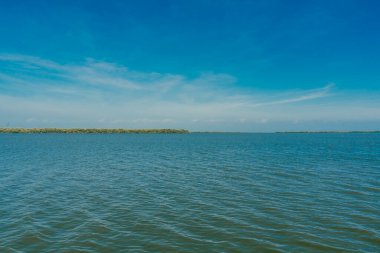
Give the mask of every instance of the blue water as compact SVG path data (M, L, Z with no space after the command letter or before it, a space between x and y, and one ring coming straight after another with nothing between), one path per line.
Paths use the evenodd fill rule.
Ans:
M115 134L0 134L0 252L380 252L380 134L156 134L139 135L129 134L119 135Z

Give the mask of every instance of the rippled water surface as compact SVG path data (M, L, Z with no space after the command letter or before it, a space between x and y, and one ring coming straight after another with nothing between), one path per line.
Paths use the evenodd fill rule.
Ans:
M380 252L380 134L227 134L141 135L9 134L0 134L0 252Z

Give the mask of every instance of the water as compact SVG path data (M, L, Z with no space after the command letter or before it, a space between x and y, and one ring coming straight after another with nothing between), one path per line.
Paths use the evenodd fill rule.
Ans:
M130 135L0 134L0 252L380 252L380 134L238 134Z

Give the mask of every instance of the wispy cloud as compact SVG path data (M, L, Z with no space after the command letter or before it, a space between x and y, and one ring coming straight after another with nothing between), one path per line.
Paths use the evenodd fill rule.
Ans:
M41 93L47 96L46 92L68 93L73 94L77 89L78 93L82 93L84 88L88 90L98 90L104 92L111 91L117 93L131 94L143 91L138 97L150 96L152 92L154 93L171 93L171 99L175 98L192 101L197 101L203 98L215 101L221 96L223 102L226 99L233 100L244 98L253 102L253 96L244 94L236 88L236 78L228 74L218 73L204 73L195 78L190 79L183 75L177 74L150 72L138 72L116 64L88 59L82 64L62 64L36 57L19 55L0 54L0 62L2 62L2 73L0 73L0 80L4 89L11 89L16 85L23 85L24 89L31 88L30 92L37 94ZM271 101L254 104L260 106L275 104L290 103L319 98L327 95L330 85L321 89L309 91L313 93L294 98L289 98L278 101Z
M204 73L192 79L180 74L135 71L117 64L87 59L81 64L64 64L36 57L20 55L0 54L0 115L4 122L12 121L19 125L36 126L63 126L72 127L76 126L89 127L93 126L106 127L180 127L196 129L210 129L251 130L260 125L268 125L272 122L301 122L305 120L321 120L335 117L342 118L342 105L334 105L334 113L328 110L330 104L321 99L332 96L333 84L310 90L282 91L269 93L240 88L236 77L223 73ZM374 109L368 118L375 118L380 115L379 110Z
M54 84L64 86L92 86L100 88L114 87L115 88L133 90L144 89L142 90L151 89L155 87L162 88L162 85L167 86L173 85L181 81L182 76L177 75L154 73L147 73L132 71L125 67L111 63L96 61L92 59L87 59L84 63L80 65L60 64L52 61L30 56L1 54L0 61L8 63L5 67L12 73L8 75L2 73L1 80L12 78L14 82L27 82L32 83L37 81L42 84L48 83L52 85ZM14 78L16 74L18 79Z
M312 100L329 96L331 96L331 89L335 86L332 83L320 88L308 91L304 91L302 92L303 94L293 97L284 99L277 100L264 102L255 104L252 105L254 106L265 106L274 105L287 104L299 102L303 101Z

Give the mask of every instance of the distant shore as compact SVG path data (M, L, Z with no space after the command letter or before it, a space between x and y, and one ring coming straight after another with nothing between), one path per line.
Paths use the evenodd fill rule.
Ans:
M52 133L75 134L94 134L92 133L101 134L185 134L190 132L184 129L110 129L88 128L0 128L0 133Z
M16 134L29 133L36 133L40 134L47 133L79 134L191 134L245 134L249 133L284 134L317 134L340 133L380 133L380 130L346 131L288 131L266 132L244 132L202 131L191 131L183 129L128 129L94 128L0 128L0 133L12 133Z
M276 132L274 133L287 134L291 134L295 133L296 134L298 133L315 134L334 133L380 133L380 130L371 130L365 131L367 130L359 131L342 131L336 130L338 131L290 131Z

